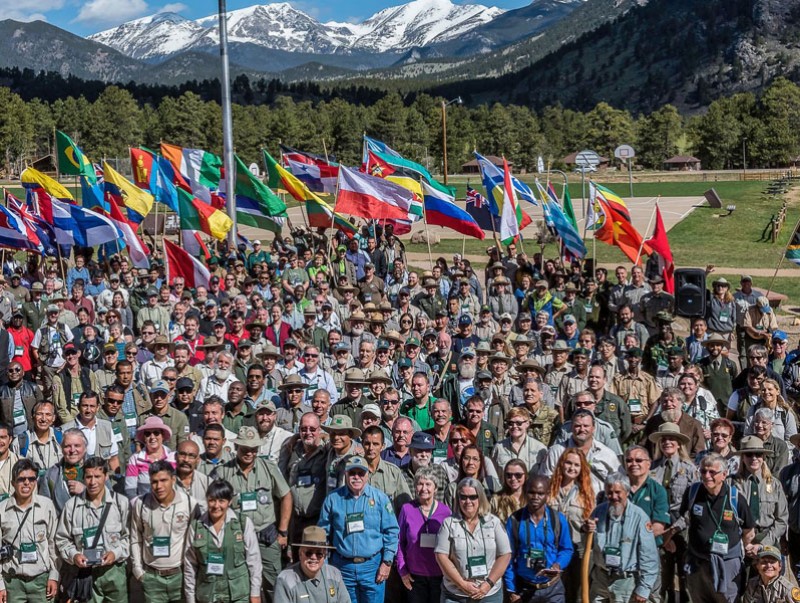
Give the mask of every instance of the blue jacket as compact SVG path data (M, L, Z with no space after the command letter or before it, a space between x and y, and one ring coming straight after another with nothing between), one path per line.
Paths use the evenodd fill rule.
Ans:
M533 549L544 550L544 567L549 568L556 562L563 571L569 564L574 550L569 524L565 516L559 512L555 513L547 506L544 517L537 527L531 520L528 508L524 507L515 513L506 521L506 528L513 551L512 558L504 574L504 581L507 592L518 592L516 577L532 583L547 583L551 578L544 576L537 576L537 571L527 567L528 552ZM552 526L556 520L560 525L558 540L556 542L556 532Z

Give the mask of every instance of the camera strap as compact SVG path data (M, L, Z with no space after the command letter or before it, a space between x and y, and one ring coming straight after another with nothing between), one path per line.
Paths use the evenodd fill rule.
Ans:
M32 510L35 503L31 500L31 504L25 512L22 517L22 519L13 537L9 543L13 546L23 527L28 517Z
M106 520L110 511L111 504L106 501L94 538L92 544L89 548L93 549L97 547L98 543L103 531Z

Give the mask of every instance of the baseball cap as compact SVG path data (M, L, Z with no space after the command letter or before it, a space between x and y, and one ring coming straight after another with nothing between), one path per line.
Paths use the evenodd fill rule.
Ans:
M564 316L563 321L564 324L571 323L577 323L576 319L574 315L568 314Z
M410 447L419 450L431 450L435 449L435 444L432 435L421 431L416 431L413 435L411 440Z
M779 341L786 341L788 340L788 336L786 332L782 330L775 330L772 334L772 340L774 341L778 340Z
M472 324L472 320L470 316L468 315L461 315L458 321L459 326L465 326L470 325Z
M194 389L194 383L191 378L186 377L182 377L177 380L176 385L176 390L189 389Z
M162 380L157 380L151 387L149 391L151 394L156 393L169 393L169 388L166 382Z
M474 348L470 346L471 347L466 347L461 350L460 358L461 357L475 357L476 353Z
M371 414L379 419L382 417L381 410L377 404L367 404L363 406L361 413L363 417L365 413Z

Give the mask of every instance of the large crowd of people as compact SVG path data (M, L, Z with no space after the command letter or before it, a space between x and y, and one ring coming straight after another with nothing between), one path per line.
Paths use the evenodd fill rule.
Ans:
M233 249L222 243L205 259L211 275L207 286L188 287L182 276L166 275L162 255L154 249L150 269L134 269L125 255L98 256L80 248L64 263L4 257L0 315L0 603L45 601L279 603L464 603L470 599L498 603L651 602L710 603L800 601L796 578L800 556L800 444L795 406L800 392L800 352L792 351L767 298L753 290L751 277L743 275L738 287L711 275L705 315L691 318L686 338L675 327L675 298L667 292L658 263L614 270L529 256L518 245L488 247L485 270L459 255L438 259L430 271L411 270L404 245L390 229L373 226L351 239L298 229L290 237Z

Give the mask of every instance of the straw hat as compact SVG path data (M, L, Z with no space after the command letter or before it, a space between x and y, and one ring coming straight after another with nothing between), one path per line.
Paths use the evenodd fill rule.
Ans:
M681 432L679 427L676 423L666 422L661 425L658 431L650 434L648 440L656 444L664 437L670 437L678 440L683 444L689 444L690 438Z

